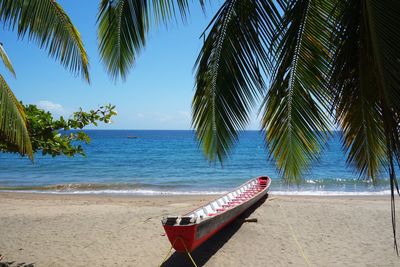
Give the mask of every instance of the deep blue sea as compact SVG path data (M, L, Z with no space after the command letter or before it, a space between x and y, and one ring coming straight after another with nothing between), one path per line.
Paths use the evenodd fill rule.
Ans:
M321 154L320 158L303 177L304 181L300 186L294 185L288 186L282 182L272 160L269 160L262 133L257 131L248 131L241 134L238 144L229 158L223 164L210 164L205 158L197 142L193 131L174 131L124 130L87 130L92 140L90 144L85 146L87 157L56 157L36 155L34 163L15 154L0 154L0 189L30 192L75 193L148 194L209 194L225 192L256 176L267 175L272 178L271 193L278 194L325 195L368 194L389 194L388 174L382 173L380 182L374 186L370 182L360 179L354 169L346 165L345 154L341 149L340 136L336 133ZM128 136L137 136L134 140Z

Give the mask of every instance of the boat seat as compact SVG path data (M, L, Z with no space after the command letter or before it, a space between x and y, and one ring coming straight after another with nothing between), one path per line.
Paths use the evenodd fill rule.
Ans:
M210 205L211 208L214 212L216 209L216 208L214 204L214 203L211 202Z
M181 219L179 223L179 225L185 225L195 222L195 221L197 218L197 216L195 220L193 217L185 216L186 217L181 217Z
M176 221L181 217L179 216L168 216L168 217L163 219L163 224L168 225L174 225L178 222Z
M248 190L254 190L259 191L260 189L261 188L253 187Z
M202 209L204 213L204 214L208 214L208 211L203 205Z

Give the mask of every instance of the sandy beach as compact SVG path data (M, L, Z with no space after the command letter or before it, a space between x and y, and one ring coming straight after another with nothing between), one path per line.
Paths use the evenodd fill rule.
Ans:
M32 266L159 266L171 246L163 232L160 221L163 216L185 212L213 198L213 196L174 196L130 197L103 195L60 195L13 193L0 193L0 253L3 257L0 266L18 266L23 263ZM400 266L400 261L393 248L389 197L323 197L275 196L271 194L265 202L252 212L246 214L196 250L192 255L199 266ZM189 259L184 255L173 253L162 266L191 266ZM258 219L258 223L242 221L245 217Z

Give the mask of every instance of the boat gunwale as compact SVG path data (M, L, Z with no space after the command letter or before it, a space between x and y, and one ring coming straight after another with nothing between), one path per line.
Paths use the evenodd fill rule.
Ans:
M249 198L237 205L228 208L223 211L216 214L212 216L207 216L202 218L201 221L197 222L190 223L183 225L173 225L173 227L187 227L195 225L198 225L211 219L214 219L221 215L225 213L241 206L245 204L255 198L262 193L269 189L269 187L272 181L270 177L268 176L259 176L249 180L223 195L211 200L205 204L196 208L189 212L182 215L180 216L183 217L187 217L187 215L191 214L200 209L201 208L205 207L229 194L234 192L246 185L257 179L264 177L268 178L266 186L260 191L254 195L250 198ZM168 218L170 216L168 216L164 218Z

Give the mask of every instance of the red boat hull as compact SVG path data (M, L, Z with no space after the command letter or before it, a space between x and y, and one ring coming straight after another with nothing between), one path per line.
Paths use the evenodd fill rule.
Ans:
M235 219L261 199L267 195L268 189L271 181L269 177L258 177L257 180L263 186L261 190L253 191L255 190L249 187L248 192L243 192L243 196L238 197L236 200L232 200L230 205L224 205L230 207L220 212L213 214L208 214L211 215L202 221L195 223L190 223L186 225L169 225L162 223L169 240L176 251L181 252L192 251L195 249Z

